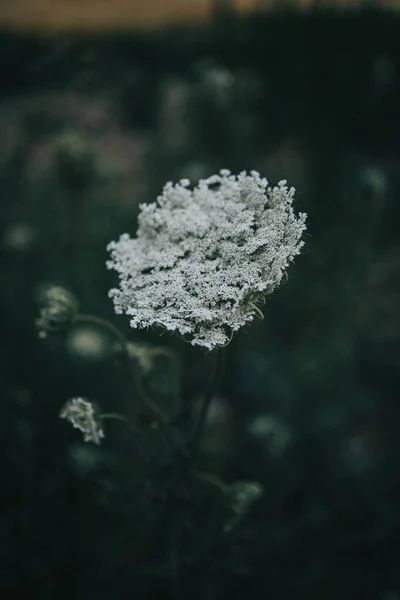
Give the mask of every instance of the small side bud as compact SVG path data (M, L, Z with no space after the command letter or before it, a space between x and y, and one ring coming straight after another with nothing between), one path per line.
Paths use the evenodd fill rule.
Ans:
M263 494L263 487L257 482L251 482L239 481L231 485L226 492L226 503L230 510L232 515L225 524L224 529L225 533L231 531L248 513L253 503L259 499Z
M102 425L102 422L99 410L97 405L81 397L77 397L69 399L60 412L60 418L65 419L71 423L73 427L78 429L83 433L85 442L92 442L96 444L100 444L100 440L105 437Z
M67 330L71 324L78 311L78 303L74 295L67 290L59 286L53 286L48 289L45 294L45 303L40 312L40 317L35 322L40 337L44 338L49 335L53 335L61 333Z

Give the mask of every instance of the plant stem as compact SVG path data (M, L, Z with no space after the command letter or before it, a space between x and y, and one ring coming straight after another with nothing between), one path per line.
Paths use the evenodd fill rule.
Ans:
M75 322L89 322L100 326L106 329L114 335L119 340L125 358L132 364L130 357L128 343L125 337L116 326L115 326L110 322L94 315L86 314L79 314L74 318ZM157 405L148 398L140 377L137 367L134 367L131 372L133 375L137 392L142 400L160 420L165 425L167 421L167 417Z
M118 339L120 343L125 354L129 355L129 352L126 338L124 336L119 330L119 329L110 322L94 315L79 313L81 314L76 315L74 319L75 322L81 322L85 323L87 322L91 323L96 324L106 329L115 335Z
M216 476L212 474L199 471L194 471L193 473L196 478L209 484L220 490L221 492L226 493L230 487Z
M118 413L104 413L100 414L100 416L101 419L105 419L118 420L128 423L128 421L126 417Z
M129 372L133 377L136 390L141 400L150 410L156 419L165 426L169 426L170 424L168 416L147 394L142 382L140 374L137 367L132 361L130 356L128 343L125 337L118 328L108 321L94 315L79 313L74 320L75 322L92 323L97 325L106 329L116 337L120 343L123 354L127 361L132 367ZM185 444L178 432L169 427L167 430L171 441L184 452Z
M203 398L195 428L193 439L193 458L195 458L198 452L206 421L209 408L213 399L214 398L220 384L225 366L225 359L226 355L224 347L217 350L214 374L206 391Z

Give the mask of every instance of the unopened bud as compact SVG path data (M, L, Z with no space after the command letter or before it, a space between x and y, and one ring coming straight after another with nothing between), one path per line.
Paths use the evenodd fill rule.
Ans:
M227 532L234 528L248 513L253 503L261 497L263 493L263 487L257 482L251 482L239 481L230 486L226 493L227 496L226 501L229 508L231 510L232 516L226 523L224 529Z
M78 303L74 295L65 289L59 286L53 286L48 289L45 294L45 303L40 313L40 317L35 322L40 337L44 338L50 335L61 333L67 330L71 324L78 311Z

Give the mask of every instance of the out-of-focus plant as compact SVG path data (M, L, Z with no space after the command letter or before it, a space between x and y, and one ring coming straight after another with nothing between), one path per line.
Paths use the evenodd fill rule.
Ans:
M215 510L210 512L210 522L219 514L217 529L223 537L229 535L248 513L252 505L262 494L262 486L256 482L239 481L228 485L212 474L199 471L198 463L208 412L221 383L225 359L224 349L230 342L235 332L257 317L263 318L260 307L283 279L290 261L300 253L306 217L305 213L295 214L292 207L294 192L283 180L274 188L255 171L235 176L224 170L192 187L189 180L167 184L155 203L140 206L139 225L135 239L126 234L108 245L111 257L106 266L119 272L119 287L109 291L117 312L129 315L132 329L155 327L178 334L195 346L202 346L216 355L215 370L203 395L193 410L188 410L181 397L179 360L171 349L127 339L112 323L93 315L80 313L77 300L71 293L60 287L48 288L37 324L40 337L66 335L67 344L71 345L69 332L78 325L93 326L105 329L115 340L113 354L115 366L121 369L121 376L133 382L139 409L132 415L103 412L97 403L82 395L67 399L59 415L83 433L84 441L99 445L105 436L104 420L121 420L121 426L128 428L141 450L148 465L147 475L165 500L165 510L159 514L162 521L171 511L172 529L178 527L174 499L184 497L193 510L194 520L198 518L202 495L215 497ZM205 537L187 557L182 552L174 557L175 571L181 565L200 560L200 554L209 550L207 526L203 533ZM168 572L170 568L166 555L157 568L158 572ZM167 467L167 477L159 480L155 474L160 466ZM150 446L162 439L163 451L158 454ZM199 485L203 491L198 497L195 492ZM283 441L274 452L280 452Z

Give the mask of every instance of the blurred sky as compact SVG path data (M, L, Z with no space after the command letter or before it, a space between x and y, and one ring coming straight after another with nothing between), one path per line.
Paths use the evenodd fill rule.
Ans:
M238 10L249 10L276 6L296 4L304 8L314 5L327 6L331 5L343 7L363 4L362 0L0 0L0 24L21 28L56 29L108 29L113 28L157 26L182 21L186 22L206 19L210 16L213 5L219 3L231 3ZM395 7L400 7L400 0L369 0L369 3Z

